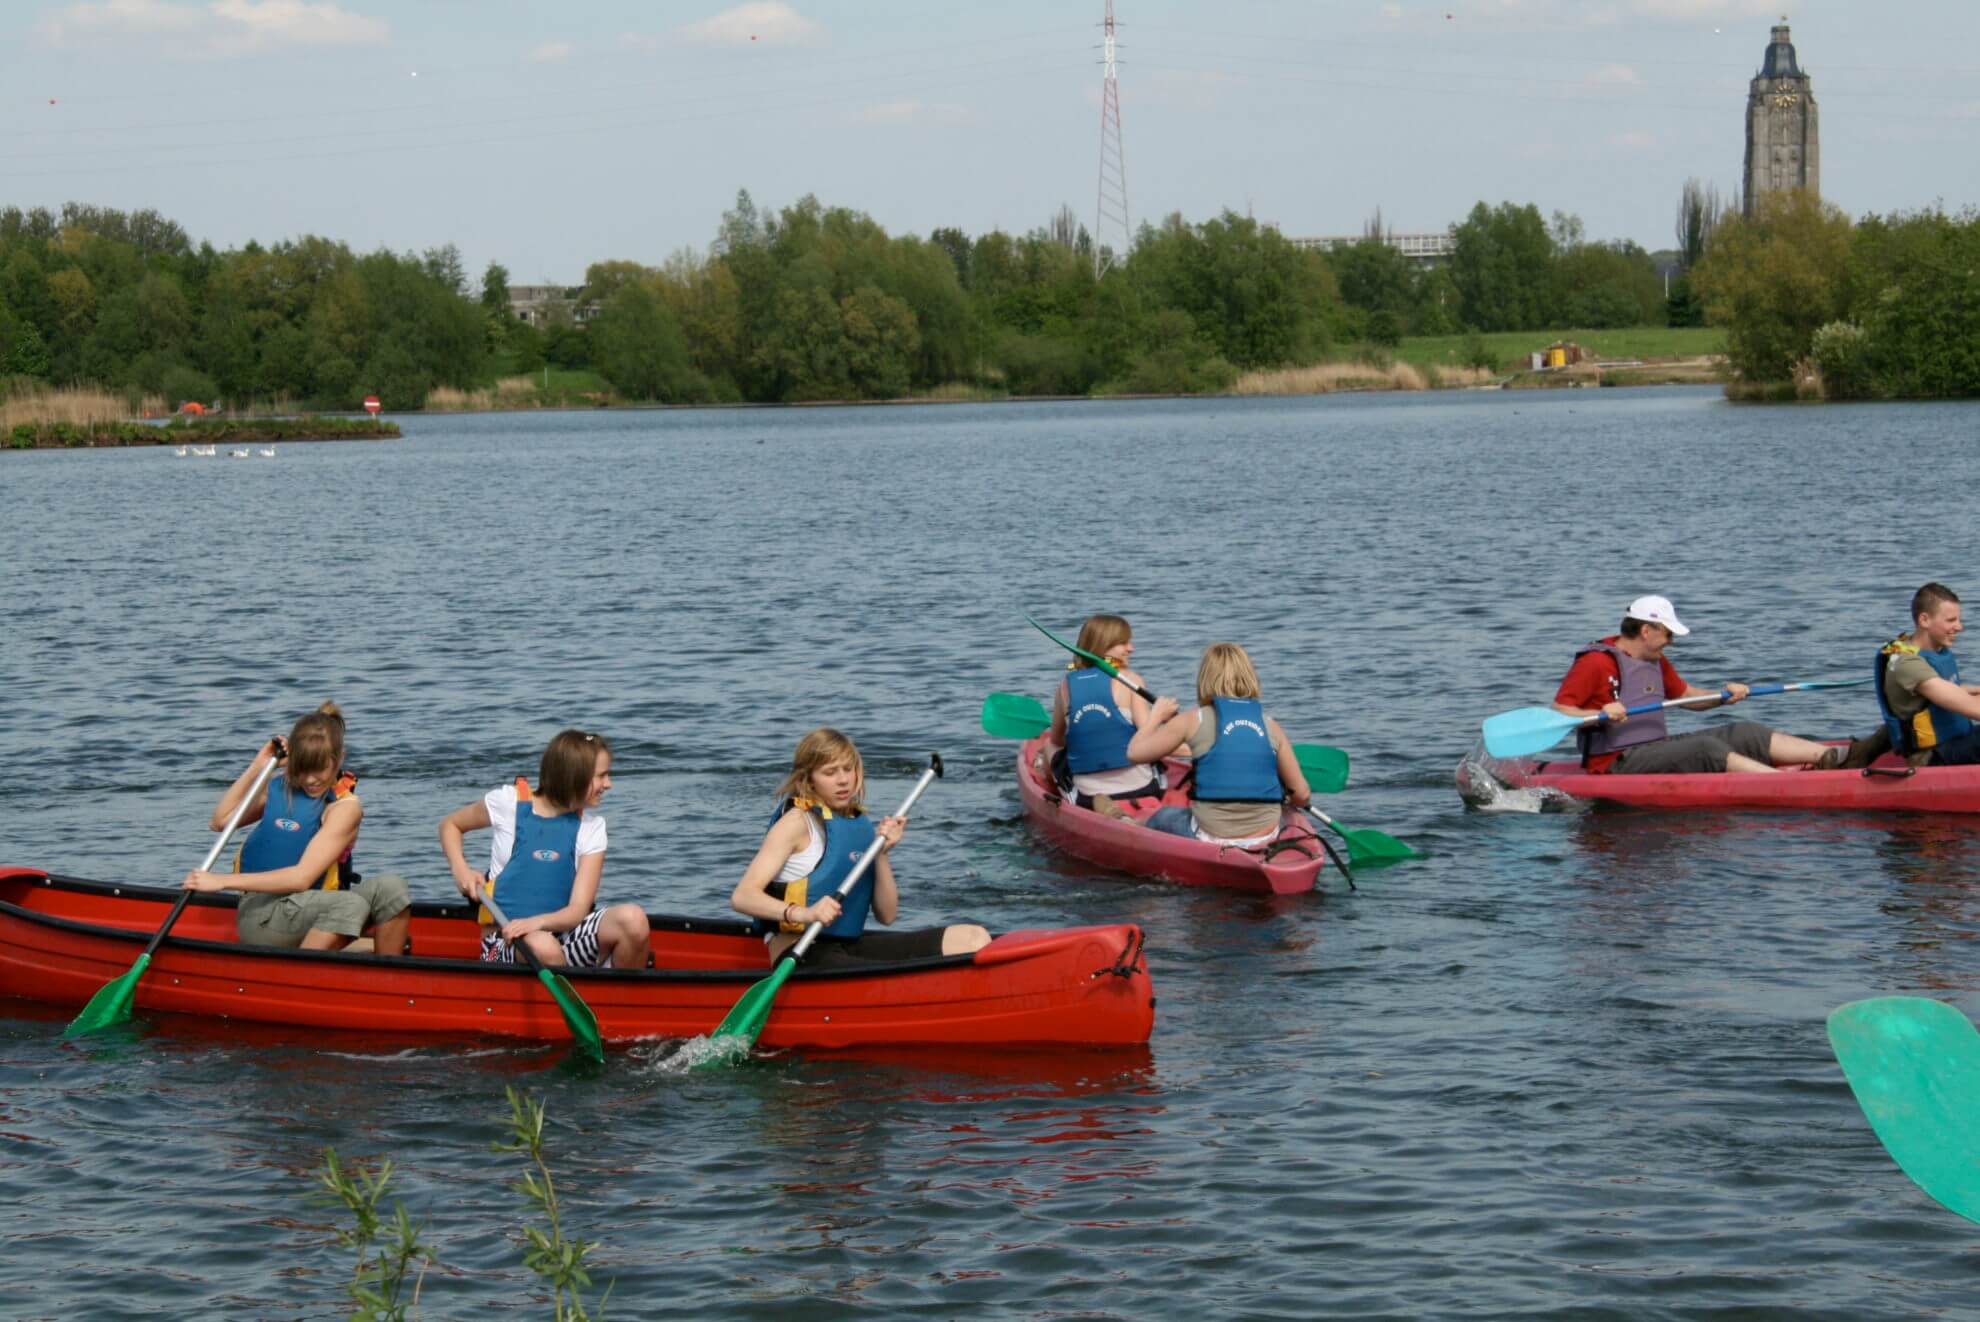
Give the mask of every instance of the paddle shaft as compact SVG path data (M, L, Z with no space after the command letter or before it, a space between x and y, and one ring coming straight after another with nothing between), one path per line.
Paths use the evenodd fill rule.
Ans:
M1111 677L1123 683L1139 696L1151 703L1156 701L1156 695L1145 688L1124 679L1115 663L1108 659L1084 650L1057 637L1027 613L1025 619L1056 644L1075 654L1091 661Z
M229 818L223 830L197 869L202 872L210 870L238 826L247 809L287 752L278 738L275 755L262 768ZM195 892L184 888L179 897L163 922L147 944L141 957L147 959L154 953L177 920Z
M1818 681L1769 684L1749 687L1746 696L1750 698L1803 690L1852 686L1870 682L1869 677L1839 681ZM1723 689L1714 695L1703 695L1632 706L1625 709L1625 715L1635 715L1658 710L1704 702L1725 702L1733 696L1730 689ZM1574 721L1572 728L1604 723L1611 719L1604 714Z
M1358 890L1351 872L1346 861L1341 858L1325 837L1316 832L1314 836L1328 856L1347 881L1351 890ZM1327 815L1309 804L1301 809L1318 821L1340 833L1342 829Z
M848 875L833 892L833 897L842 901L854 888L887 845L885 838L876 833L875 839L862 854ZM939 755L931 755L931 763L893 816L905 819L930 782L942 775L943 769ZM794 963L802 958L823 931L826 923L814 921L783 957Z

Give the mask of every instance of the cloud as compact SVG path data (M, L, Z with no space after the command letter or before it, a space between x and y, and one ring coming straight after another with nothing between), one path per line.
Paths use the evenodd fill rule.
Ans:
M644 54L656 54L661 48L663 43L660 38L651 34L627 31L619 36L619 44L624 48Z
M779 45L803 45L816 43L825 36L822 25L800 14L794 7L779 0L763 0L741 5L676 30L676 36L686 44L720 46Z
M968 108L960 104L914 100L904 100L871 105L854 112L847 117L851 123L870 125L918 124L955 124L968 118Z
M58 9L43 18L39 29L44 38L57 46L123 39L161 43L168 54L223 57L288 48L327 48L385 44L391 31L386 20L349 12L332 0L212 0L207 4L170 3L165 0L95 0Z
M574 47L568 42L549 42L538 46L528 52L526 59L531 63L541 64L560 63L567 61L574 52Z
M1635 130L1612 134L1606 140L1608 145L1620 149L1634 151L1646 151L1654 149L1657 145L1657 138L1652 132Z

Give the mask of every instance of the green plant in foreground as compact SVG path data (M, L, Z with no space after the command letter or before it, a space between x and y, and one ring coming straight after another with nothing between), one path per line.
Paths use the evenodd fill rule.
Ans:
M314 1201L345 1206L355 1218L355 1229L337 1231L341 1246L357 1249L357 1265L346 1291L356 1306L351 1316L363 1322L403 1322L416 1307L425 1271L435 1260L431 1248L420 1239L425 1223L413 1224L402 1202L396 1202L390 1222L379 1211L393 1171L389 1159L376 1171L341 1166L334 1149L326 1149L324 1165L317 1177L325 1192ZM582 1293L592 1285L585 1261L597 1242L565 1236L552 1178L543 1149L544 1106L508 1087L510 1138L490 1145L495 1152L524 1152L533 1166L514 1187L548 1222L548 1230L526 1224L525 1265L552 1289L556 1322L591 1322L602 1317L610 1285L589 1312ZM406 1278L414 1262L421 1264L406 1297ZM383 1236L384 1240L374 1257L371 1246Z
M316 1201L344 1205L357 1221L354 1229L337 1231L341 1246L357 1250L356 1268L346 1290L356 1307L352 1316L365 1322L401 1322L416 1303L426 1268L433 1260L430 1248L419 1239L424 1225L412 1223L402 1202L395 1202L392 1220L387 1224L378 1211L391 1177L393 1164L388 1160L375 1172L358 1167L342 1168L333 1147L327 1151L318 1179L325 1192ZM410 1298L406 1298L406 1276L415 1262L422 1265L412 1282ZM370 1249L382 1230L388 1237L374 1258Z
M544 1106L510 1088L505 1089L511 1110L509 1139L491 1144L492 1151L525 1153L533 1166L514 1187L549 1221L548 1233L537 1225L525 1225L528 1244L524 1264L553 1289L556 1322L584 1322L603 1315L603 1307L612 1287L598 1300L596 1313L587 1311L581 1292L592 1284L584 1261L597 1243L564 1235L561 1226L560 1211L551 1174L544 1155L543 1132Z

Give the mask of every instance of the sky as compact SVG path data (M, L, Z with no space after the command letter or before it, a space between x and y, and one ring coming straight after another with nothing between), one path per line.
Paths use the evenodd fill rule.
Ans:
M661 261L680 248L705 249L740 188L771 208L807 195L866 212L892 233L1039 227L1064 203L1093 226L1099 149L1101 0L764 0L732 6L688 0L4 0L8 36L0 46L0 205L153 207L220 248L318 233L364 250L458 244L472 273L500 260L516 283L577 283L595 260ZM1482 199L1580 215L1588 237L1670 248L1680 188L1692 176L1730 193L1740 182L1746 89L1782 11L1778 0L1116 0L1119 90L1129 212L1133 222L1238 211L1297 235L1357 233L1376 208L1394 231L1442 231ZM1822 192L1851 214L1980 204L1980 2L1809 0L1786 11L1820 111Z

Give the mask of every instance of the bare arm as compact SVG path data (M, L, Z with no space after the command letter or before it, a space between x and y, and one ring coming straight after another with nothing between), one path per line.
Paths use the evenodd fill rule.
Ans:
M1146 764L1158 762L1184 744L1195 729L1198 718L1198 710L1179 711L1174 700L1164 697L1148 708L1145 719L1130 742L1126 755L1135 763Z
M1068 689L1066 681L1061 680L1055 691L1051 711L1051 723L1047 733L1047 746L1046 751L1048 755L1065 746L1066 740Z
M1935 677L1921 683L1916 690L1917 694L1933 706L1980 721L1980 697L1976 697L1969 689L1942 678Z
M279 741L271 739L257 753L247 767L222 795L210 819L209 829L216 832L225 830L234 810L241 802L250 784L268 761L276 758ZM257 792L254 800L240 820L243 825L259 821L265 800L266 788L265 784Z
M784 921L788 909L790 922L807 924L814 921L832 922L840 912L838 902L829 896L816 898L806 905L789 905L768 895L767 889L790 858L804 849L811 842L807 813L791 808L770 830L732 893L730 906L739 913L773 923Z
M325 810L321 826L306 848L299 862L291 867L255 873L224 874L195 871L188 874L183 884L186 888L201 891L235 890L245 893L293 894L308 889L349 849L356 836L362 815L360 800L354 796L334 802Z
M464 853L464 833L469 830L490 828L491 822L485 801L478 799L445 817L439 825L439 837L457 888L469 899L477 898L478 888L487 884L488 878L467 863Z
M1276 757L1279 777L1288 797L1295 806L1303 808L1310 805L1312 796L1310 787L1299 764L1291 741L1275 718L1267 717L1267 726L1278 743Z

